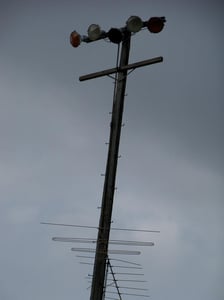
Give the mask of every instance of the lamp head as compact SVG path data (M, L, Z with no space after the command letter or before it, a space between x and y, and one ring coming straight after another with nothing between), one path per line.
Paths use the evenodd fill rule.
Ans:
M157 33L161 32L164 26L164 24L166 21L165 17L153 17L148 20L147 25L148 30L152 33Z
M118 44L122 41L123 37L123 35L120 29L114 28L112 28L108 31L107 36L112 43Z
M143 26L143 22L140 17L136 16L133 16L129 17L129 18L126 23L128 31L135 33L141 30L142 26Z
M76 48L77 47L79 46L81 42L81 38L80 34L79 34L75 31L73 31L70 35L70 42L72 46Z
M93 41L99 39L101 35L101 30L99 25L97 24L91 24L88 28L88 35L89 39Z

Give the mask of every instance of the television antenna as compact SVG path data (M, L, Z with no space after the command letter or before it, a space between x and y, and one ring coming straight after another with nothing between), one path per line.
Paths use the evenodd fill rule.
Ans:
M98 231L97 239L92 243L96 243L96 248L79 248L73 247L72 250L82 252L91 252L95 254L90 297L90 300L102 300L106 298L111 299L106 293L115 293L107 290L107 287L115 287L118 296L120 300L122 295L133 295L137 296L148 297L147 295L143 295L127 293L121 293L118 285L118 281L115 277L109 254L119 254L132 255L140 254L139 251L129 250L112 250L108 249L110 241L110 230L123 230L129 231L134 229L127 229L111 228L111 223L115 186L120 138L124 105L124 101L127 77L129 73L137 68L161 62L164 60L161 56L130 64L129 63L130 44L132 35L146 28L153 34L161 32L166 21L165 17L152 17L147 21L143 21L139 16L131 16L126 22L125 26L121 28L112 28L107 32L102 30L98 24L91 24L88 29L88 36L80 35L77 31L73 31L70 36L70 42L72 46L76 48L83 42L88 43L104 39L109 41L118 45L117 62L116 67L78 77L80 81L88 80L104 76L112 77L115 81L112 114L110 128L110 133L109 144L106 168L103 192L100 218L98 227L95 227ZM69 238L61 238L59 237L54 240L70 242L92 242L93 239L80 240ZM82 227L91 228L91 226L71 225L67 224L49 223L42 223L50 225ZM140 242L134 241L129 241L129 245L134 244L138 247ZM124 281L131 281L131 279L120 279ZM136 282L141 282L141 280L132 280ZM107 284L112 280L113 284ZM114 77L110 76L115 73ZM118 241L121 243L126 241Z

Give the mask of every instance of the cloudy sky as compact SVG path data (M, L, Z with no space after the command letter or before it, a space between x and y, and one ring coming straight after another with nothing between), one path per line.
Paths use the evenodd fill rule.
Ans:
M78 76L116 66L117 46L103 40L89 44L82 44L76 50L69 45L69 33L75 29L83 35L91 23L99 23L104 30L124 25L129 16L138 14L144 21L153 16L167 16L166 26L160 34L154 35L145 30L133 36L130 57L130 63L162 55L165 59L163 63L136 69L128 78L120 151L113 216L113 226L117 227L161 230L161 234L112 232L112 238L132 239L155 242L155 246L142 248L140 257L127 258L144 266L144 279L152 300L185 300L189 299L220 300L224 298L224 264L223 257L224 247L223 228L224 224L223 135L224 90L223 85L223 52L224 48L223 27L223 4L221 0L190 1L140 0L103 1L77 0L69 1L1 0L0 15L0 144L0 186L1 190L0 209L0 235L1 239L0 272L0 299L5 300L32 300L89 299L89 284L85 277L92 272L92 266L80 264L80 259L70 250L71 244L52 242L52 236L81 237L96 237L96 230L40 225L40 221L97 226L99 217L103 183L106 158L113 90L113 79L106 77L79 83ZM123 299L140 299L135 296Z

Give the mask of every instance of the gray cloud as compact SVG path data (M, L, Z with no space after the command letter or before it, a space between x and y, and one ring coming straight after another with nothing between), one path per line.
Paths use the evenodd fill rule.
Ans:
M223 275L223 199L223 88L222 84L223 66L222 2L216 1L157 3L142 1L141 6L134 1L102 2L53 1L41 2L33 1L8 1L2 4L1 15L1 41L0 68L1 88L0 132L1 139L0 160L1 209L0 214L2 244L1 248L0 295L2 299L50 299L73 298L77 294L81 300L89 297L88 283L83 277L92 272L91 267L79 264L79 259L70 251L71 245L51 242L51 236L96 236L97 231L80 229L42 226L38 222L49 221L97 226L104 178L99 175L104 172L106 159L110 117L109 112L112 106L113 80L104 78L81 83L77 80L80 75L115 66L117 46L101 41L73 49L69 44L69 33L75 29L85 34L89 23L99 22L106 31L112 26L122 26L130 15L136 14L146 19L152 15L164 15L168 18L165 30L159 35L149 35L146 30L132 37L130 63L160 55L164 56L164 63L139 69L129 74L120 152L122 156L119 161L117 183L113 214L114 226L159 229L161 234L144 234L112 232L112 237L155 241L155 246L142 250L142 255L135 260L142 263L151 296L157 299L221 299L223 295L222 281Z

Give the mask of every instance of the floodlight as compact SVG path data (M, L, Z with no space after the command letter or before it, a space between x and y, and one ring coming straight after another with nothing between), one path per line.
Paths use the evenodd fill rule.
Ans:
M153 17L148 20L147 25L148 30L152 33L157 33L161 32L164 26L165 21L166 23L165 17Z
M70 42L73 47L77 47L79 46L81 42L81 38L80 34L79 34L75 31L73 31L70 35Z
M120 29L114 28L112 28L108 31L107 36L112 43L114 43L118 44L122 41L123 37L123 35Z
M129 18L126 23L127 25L127 29L131 32L135 33L141 30L142 26L143 26L143 22L140 17L136 16L133 16L129 17Z
M91 24L88 28L88 35L89 39L93 41L99 39L101 35L101 30L99 25L95 24Z

